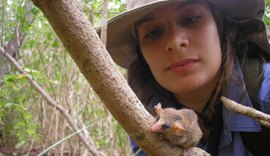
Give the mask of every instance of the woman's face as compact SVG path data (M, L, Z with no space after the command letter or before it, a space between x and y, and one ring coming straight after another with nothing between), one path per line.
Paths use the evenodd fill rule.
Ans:
M160 85L173 93L174 95L179 96L191 95L193 92L202 91L208 88L212 90L216 83L218 77L218 73L221 63L221 52L220 41L216 24L211 12L207 4L200 1L195 3L182 3L172 4L157 10L151 13L139 21L136 26L139 40L141 47L142 53L151 70L154 77Z

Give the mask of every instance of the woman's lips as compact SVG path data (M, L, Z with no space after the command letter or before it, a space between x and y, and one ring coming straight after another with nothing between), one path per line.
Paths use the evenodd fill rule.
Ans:
M186 73L192 70L194 66L198 61L198 59L186 59L179 61L175 62L170 65L169 66L167 69L168 70L175 73L182 74Z

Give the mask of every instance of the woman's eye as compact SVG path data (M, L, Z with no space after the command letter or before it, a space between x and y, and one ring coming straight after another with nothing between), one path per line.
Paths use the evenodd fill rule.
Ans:
M145 39L154 39L160 36L161 32L160 30L156 29L157 30L153 30L148 33L145 35Z
M200 16L193 16L185 18L184 17L183 24L188 25L192 24L196 22L198 21L196 20L198 20L202 17Z

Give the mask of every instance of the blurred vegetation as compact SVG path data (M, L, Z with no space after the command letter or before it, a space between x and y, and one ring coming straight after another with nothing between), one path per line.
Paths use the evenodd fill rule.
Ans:
M94 125L87 129L91 140L97 148L103 151L108 155L130 155L130 149L127 135L119 124L115 121L104 107L101 101L94 92L66 51L40 10L33 6L29 0L2 0L1 7L1 32L3 32L1 38L1 45L7 46L14 39L16 49L13 55L20 64L42 87L56 101L69 111L69 113L77 123L79 128L89 125ZM41 151L58 141L67 136L73 132L59 112L48 105L43 97L32 87L24 76L19 73L0 56L0 63L2 72L0 76L0 147L15 147L21 149L38 149ZM88 17L95 27L100 26L101 16L101 0L79 0L81 6ZM73 137L59 146L55 150L69 151L70 155L81 154L84 150L84 146L78 141L77 137ZM123 11L125 7L123 0L111 0L109 3L109 18ZM23 39L19 40L20 36Z
M39 10L31 4L30 0L1 0L1 45L11 45L15 43L16 51L12 54L20 64L43 88L50 95L60 104L67 109L75 121L77 121L78 127L83 127L82 122L85 126L92 125L88 130L91 141L99 149L105 151L106 155L130 155L130 149L127 135L118 123L115 121L104 107L101 100L97 96L91 88L64 48L47 21ZM14 147L22 149L27 149L31 148L36 149L43 150L58 141L67 136L73 132L59 112L47 105L44 99L29 83L24 76L19 73L0 56L0 87L0 147ZM95 27L100 26L102 0L79 0L81 6L88 17ZM68 151L70 153L83 153L84 147L75 136L70 139L60 145L56 150ZM125 7L125 0L111 0L109 3L109 18L123 11ZM266 13L264 20L269 27L270 24L270 1L267 0ZM12 40L17 42L12 43Z
M268 2L267 4L266 2L266 6L265 15L263 19L265 22L269 30L270 22L270 2Z

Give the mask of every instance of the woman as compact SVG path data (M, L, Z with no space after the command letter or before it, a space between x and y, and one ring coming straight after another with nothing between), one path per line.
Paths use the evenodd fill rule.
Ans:
M261 19L264 12L264 0L162 0L131 0L127 2L128 11L110 20L108 26L108 51L117 64L128 69L128 82L139 98L150 112L154 114L153 108L158 102L162 102L162 107L187 108L193 109L198 115L200 119L200 126L203 131L203 138L198 146L206 150L213 155L226 155L245 156L263 154L254 152L241 133L248 132L261 132L261 127L258 123L251 119L231 112L222 106L220 100L221 95L247 106L253 107L250 98L245 88L245 84L240 65L251 55L255 58L263 58L262 78L258 101L261 110L270 114L270 63L270 49L266 34L266 29ZM131 138L131 144L135 152L139 148ZM146 155L142 151L140 155Z

